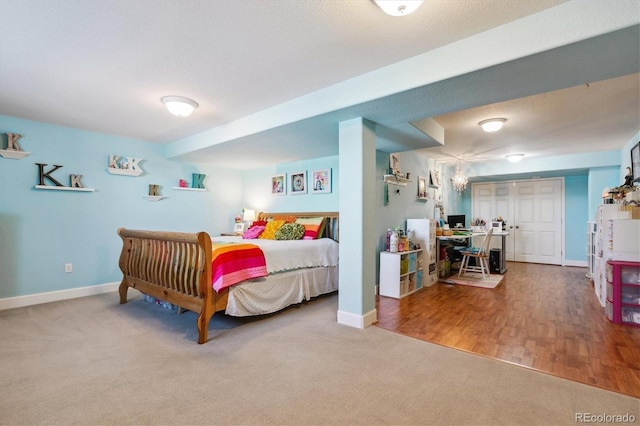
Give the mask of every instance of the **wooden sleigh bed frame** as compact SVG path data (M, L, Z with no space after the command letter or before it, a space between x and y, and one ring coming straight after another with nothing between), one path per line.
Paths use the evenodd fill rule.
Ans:
M119 266L123 274L123 278L119 287L120 304L126 303L129 286L148 295L170 303L187 310L197 313L198 344L207 343L209 321L216 312L226 310L229 288L218 293L213 289L211 281L212 273L212 244L210 235L206 232L188 233L156 231L134 230L119 228L118 233L124 242L119 260ZM325 216L325 228L322 236L338 241L338 212L306 213L260 213L259 218L264 220L278 216L315 217Z

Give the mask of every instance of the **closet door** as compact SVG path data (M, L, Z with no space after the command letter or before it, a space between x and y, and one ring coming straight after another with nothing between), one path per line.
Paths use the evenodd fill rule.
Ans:
M562 179L540 179L534 180L472 184L472 216L490 220L501 215L506 222L509 235L506 239L506 260L560 265L562 261L562 219L563 215L562 202ZM501 248L501 238L493 238L491 248Z
M513 203L511 194L513 182L500 182L492 183L472 184L472 218L484 218L487 222L500 215L506 221L508 226L511 226L513 218ZM507 228L510 233L506 238L505 242L506 246L506 261L514 261L514 254L513 231ZM502 248L502 239L497 237L492 238L490 248ZM474 244L479 244L479 240L474 242Z
M562 259L562 179L542 179L541 180L521 181L516 184L515 205L515 230L511 230L514 234L515 250L515 261L561 265Z

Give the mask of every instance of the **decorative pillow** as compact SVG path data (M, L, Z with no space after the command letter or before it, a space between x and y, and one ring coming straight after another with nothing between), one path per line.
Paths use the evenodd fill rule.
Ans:
M297 218L296 216L288 215L275 215L277 216L273 216L272 220L284 220L286 224L287 223L295 223Z
M255 226L266 226L267 222L263 220L256 220L251 224L249 228L251 228Z
M243 237L243 239L256 239L262 234L265 229L265 226L259 226L261 225L254 226L252 225L248 230L244 232Z
M283 220L273 220L268 222L266 226L264 231L260 234L259 239L275 239L275 235L276 231L282 227L285 223Z
M305 232L305 229L303 225L296 223L285 223L275 234L275 240L297 240L302 238Z
M321 238L322 234L324 230L324 217L316 217L312 218L297 218L296 222L304 226L305 230L304 234L303 239L312 239Z

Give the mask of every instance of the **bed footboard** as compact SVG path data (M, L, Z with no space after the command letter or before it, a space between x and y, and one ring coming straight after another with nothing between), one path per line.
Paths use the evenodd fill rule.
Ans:
M190 233L132 230L121 228L117 232L124 242L118 264L124 276L119 287L120 303L126 303L128 287L134 288L142 292L199 314L197 321L198 335L198 343L202 344L207 341L208 324L215 311L225 309L228 293L215 293L211 283L212 273L211 269L212 253L211 237L205 232Z

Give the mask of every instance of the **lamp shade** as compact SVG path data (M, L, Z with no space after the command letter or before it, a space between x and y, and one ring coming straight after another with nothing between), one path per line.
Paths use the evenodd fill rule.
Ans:
M504 124L507 120L504 118L494 118L490 119L484 120L478 123L482 128L485 132L489 132L490 133L498 131L502 128Z
M382 10L389 15L394 16L404 16L413 13L423 2L423 0L373 0L376 4Z
M196 102L190 99L182 97L176 96L166 96L161 99L170 113L176 116L181 117L186 117L190 115L199 106Z
M243 215L243 221L251 222L255 220L256 220L256 214L255 210L245 209L244 208Z

